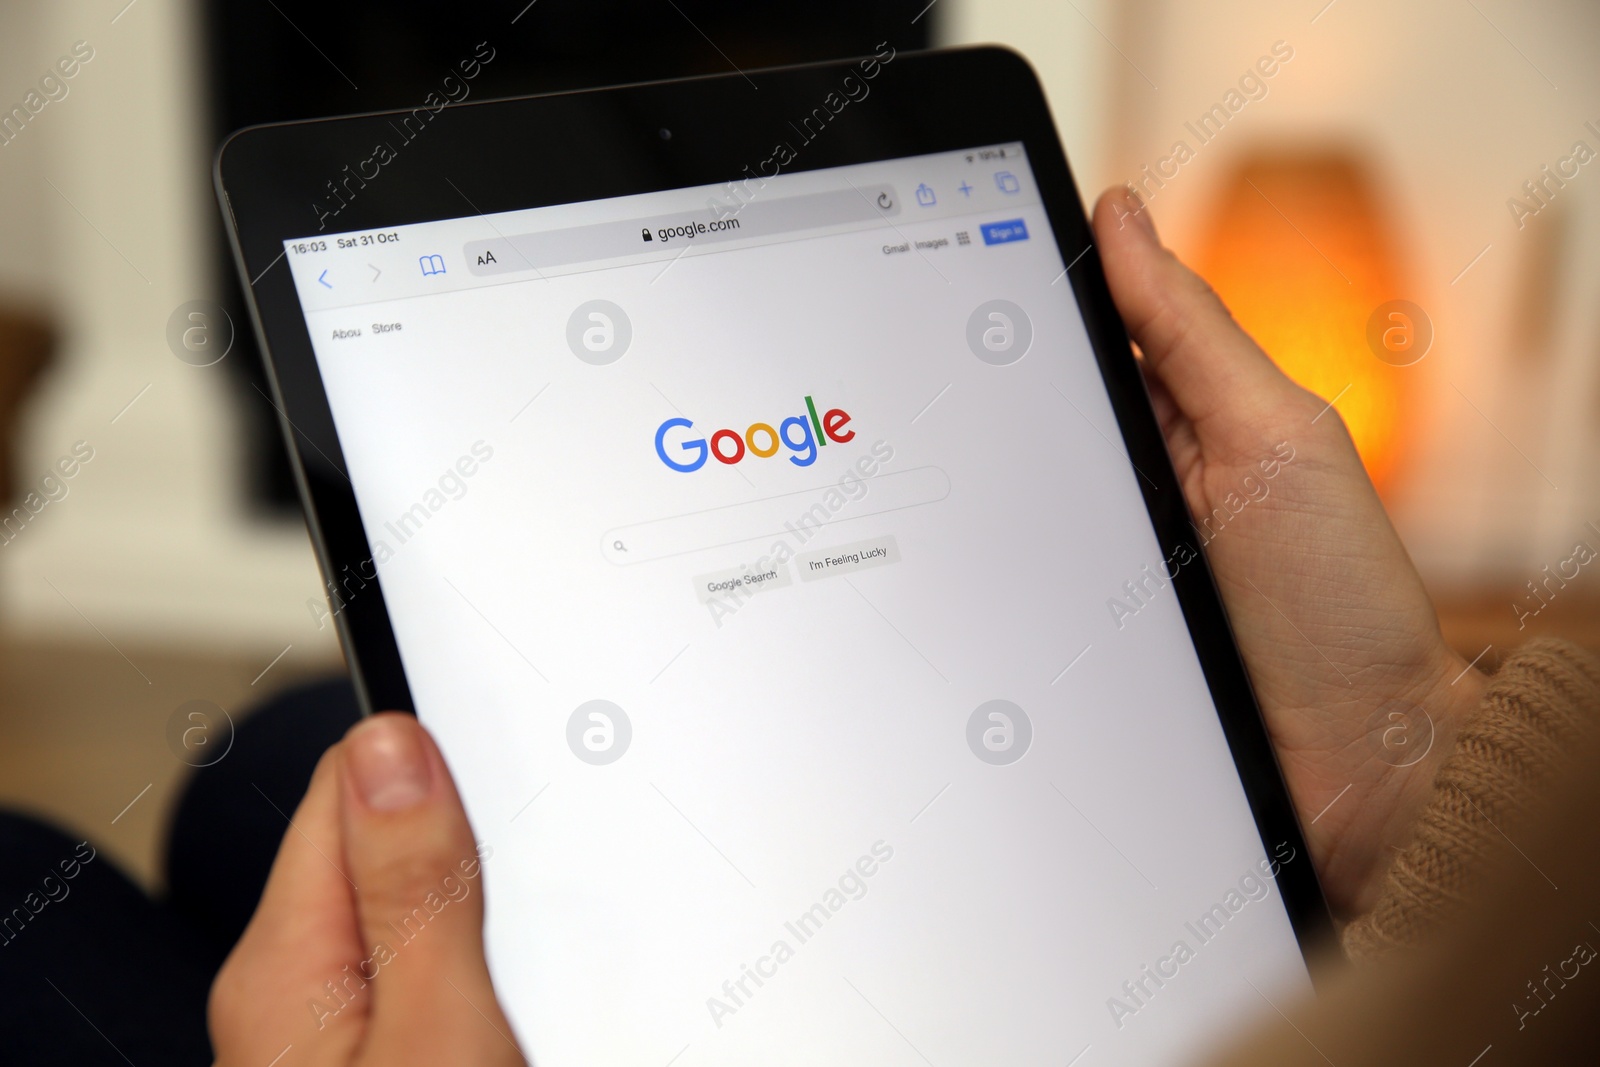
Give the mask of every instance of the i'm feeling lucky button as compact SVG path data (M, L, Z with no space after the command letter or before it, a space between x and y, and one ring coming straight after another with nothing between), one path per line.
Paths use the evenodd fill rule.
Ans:
M901 558L894 536L887 535L796 556L795 564L804 582L848 574L878 566L899 562Z

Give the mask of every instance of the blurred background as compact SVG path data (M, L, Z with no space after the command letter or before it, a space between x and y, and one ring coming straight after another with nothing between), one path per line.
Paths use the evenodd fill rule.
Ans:
M1557 634L1600 646L1600 566L1578 563L1600 550L1600 76L1600 7L1579 1L1425 0L1409 3L1116 0L866 0L757 5L695 0L548 0L450 5L290 0L0 0L0 481L8 497L0 534L0 801L44 814L95 840L148 884L156 880L161 827L188 768L169 743L169 722L186 701L208 701L236 717L284 686L342 669L318 576L222 238L209 172L222 133L252 123L414 105L483 40L496 54L472 86L472 99L867 53L886 40L899 50L985 41L1013 45L1039 70L1084 196L1125 181L1138 185L1167 241L1207 276L1276 359L1343 414L1438 604L1449 640L1485 664L1532 635ZM206 368L176 359L167 337L175 312L197 299L225 306L240 334L227 358Z

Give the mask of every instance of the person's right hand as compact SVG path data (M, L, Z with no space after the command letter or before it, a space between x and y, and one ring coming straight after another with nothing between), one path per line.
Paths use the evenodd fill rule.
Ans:
M256 913L213 984L209 1016L218 1067L266 1067L270 1064L363 1067L453 1064L465 1067L525 1067L487 971L482 934L484 912L480 859L464 809L438 749L425 729L410 715L385 713L359 723L324 755L285 836Z
M1404 841L1462 718L1478 705L1485 679L1444 643L1431 601L1370 482L1337 411L1287 378L1239 326L1207 284L1160 245L1146 207L1120 187L1099 197L1093 224L1111 294L1141 354L1147 384L1189 506L1199 522L1221 507L1225 521L1205 547L1325 889L1336 912L1356 913L1371 905L1392 850ZM1429 756L1406 768L1382 758L1384 732L1398 727L1386 714L1403 704L1419 707L1431 718L1434 734ZM1284 443L1294 457L1268 482L1259 467ZM1424 720L1404 724L1417 750L1428 742Z

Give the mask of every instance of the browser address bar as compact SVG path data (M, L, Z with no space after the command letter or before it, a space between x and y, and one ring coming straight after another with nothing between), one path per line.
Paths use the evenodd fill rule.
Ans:
M891 185L878 184L746 203L737 211L719 213L706 209L467 242L462 251L473 275L490 276L641 255L662 250L680 251L685 246L771 236L888 219L900 214L899 196Z
M792 535L803 543L834 524L938 502L950 495L950 480L941 468L929 466L859 479L852 485L835 482L806 490L608 529L602 536L600 549L608 561L621 565L651 561L705 549Z

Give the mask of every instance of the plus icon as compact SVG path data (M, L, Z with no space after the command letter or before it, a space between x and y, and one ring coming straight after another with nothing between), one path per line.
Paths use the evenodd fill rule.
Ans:
M964 197L970 197L970 193L973 188L963 180L961 184L957 187Z

